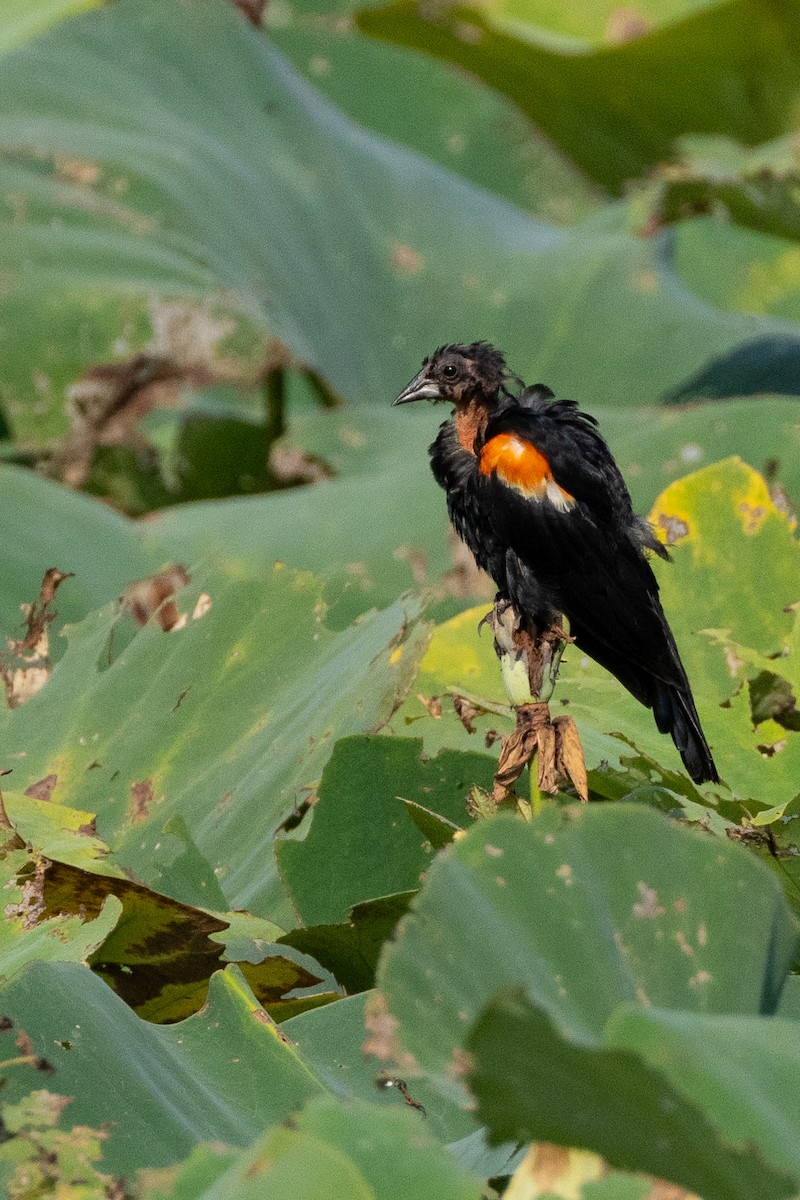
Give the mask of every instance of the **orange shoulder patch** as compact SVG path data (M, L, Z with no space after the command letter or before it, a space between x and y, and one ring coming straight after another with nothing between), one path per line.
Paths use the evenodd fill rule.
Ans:
M495 471L505 482L532 492L536 491L547 477L552 475L548 461L531 443L514 434L504 433L495 436L486 443L481 452L480 467L481 474L488 475Z
M500 480L530 498L540 500L547 499L562 511L573 506L575 500L555 483L549 461L532 443L514 433L503 433L491 438L483 447L480 457L479 470L485 477L495 473Z

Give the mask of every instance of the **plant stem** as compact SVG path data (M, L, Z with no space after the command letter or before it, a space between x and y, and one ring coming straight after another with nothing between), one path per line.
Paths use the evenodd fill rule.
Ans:
M530 792L531 814L534 817L541 815L543 805L542 796L538 783L538 767L537 756L535 753L528 765L530 777Z

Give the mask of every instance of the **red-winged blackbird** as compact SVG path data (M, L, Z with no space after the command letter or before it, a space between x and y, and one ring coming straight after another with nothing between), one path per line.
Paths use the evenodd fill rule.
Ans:
M446 493L450 520L481 566L494 578L501 599L510 600L523 618L544 630L565 615L577 646L612 673L643 704L652 708L659 731L671 734L690 776L697 782L719 781L715 765L702 731L685 670L659 600L658 585L644 551L669 557L645 519L635 515L626 485L593 417L580 411L574 401L554 399L552 391L541 385L527 388L507 370L503 354L485 342L440 347L393 403L401 404L422 399L451 402L456 408L430 448L433 475Z

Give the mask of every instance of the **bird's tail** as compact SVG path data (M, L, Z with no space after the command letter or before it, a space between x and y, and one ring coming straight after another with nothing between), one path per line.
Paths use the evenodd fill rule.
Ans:
M719 782L719 776L709 747L702 730L691 692L670 684L658 681L653 689L652 702L655 721L660 732L670 734L679 752L688 773L695 783Z
M570 620L570 630L582 650L613 674L636 699L653 710L656 725L660 732L670 734L690 776L697 783L720 781L711 752L704 736L687 677L670 631L662 614L662 627L664 631L663 658L666 671L670 672L675 682L670 682L655 675L601 641L577 621Z

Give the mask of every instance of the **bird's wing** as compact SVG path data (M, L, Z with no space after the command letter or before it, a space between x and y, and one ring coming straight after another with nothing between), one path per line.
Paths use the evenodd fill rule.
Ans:
M622 475L593 418L581 412L574 402L564 400L549 402L545 393L535 387L524 393L518 402L506 406L490 421L486 431L486 444L504 434L518 437L533 446L546 461L549 470L557 484L570 495L604 516L615 514L622 518L632 512L630 497Z
M597 428L594 418L582 412L574 402L566 400L548 402L553 393L540 385L526 390L516 401L507 406L491 421L487 430L487 441L505 432L515 433L533 445L546 459L554 481L569 496L583 503L599 522L613 521L625 529L636 550L645 549L668 561L670 556L664 545L659 541L647 520L634 514L627 486L608 446Z
M614 655L623 655L665 681L681 686L686 679L658 598L658 585L643 552L627 490L607 447L598 434L569 444L565 435L575 427L544 428L535 415L506 413L501 420L490 422L478 461L478 485L483 516L494 535L508 545L537 581L540 596L544 592L553 608L566 614L572 624L585 631L594 646L605 644Z

